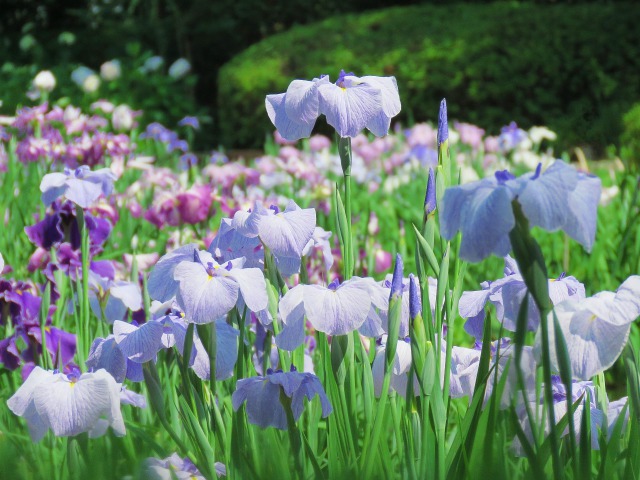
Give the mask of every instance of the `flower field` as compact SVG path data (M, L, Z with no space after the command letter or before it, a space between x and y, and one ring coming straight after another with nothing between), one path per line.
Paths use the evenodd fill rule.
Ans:
M275 130L258 158L240 158L221 149L205 154L194 149L194 134L203 127L198 117L186 116L175 125L142 122L143 113L101 98L85 109L47 102L56 78L43 71L34 80L36 104L0 118L0 454L3 478L67 479L312 478L554 478L637 478L640 464L640 176L624 161L591 162L552 150L556 134L542 126L523 131L514 121L492 137L479 126L448 120L446 101L434 106L434 122L404 126L392 120L403 108L395 77L358 76L342 71L338 76L292 81L285 93L265 92L265 111ZM312 133L319 117L335 131L335 138ZM74 81L87 90L96 74L82 71ZM120 66L109 64L102 77Z

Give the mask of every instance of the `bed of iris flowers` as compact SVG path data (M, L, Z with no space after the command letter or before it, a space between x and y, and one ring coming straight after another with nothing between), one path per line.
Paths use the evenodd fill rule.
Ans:
M638 478L640 469L640 235L639 181L632 164L571 162L552 153L553 132L539 126L526 131L512 123L490 137L479 126L448 121L445 100L440 105L436 127L421 123L408 128L391 123L403 106L394 77L359 76L341 71L334 83L329 76L292 81L285 93L265 94L265 111L277 130L260 158L230 160L221 149L205 156L190 149L199 119L187 116L177 126L138 125L138 111L101 99L87 111L43 102L0 119L0 398L0 456L3 478L345 478L356 474L366 478ZM335 131L335 139L312 133L319 117Z

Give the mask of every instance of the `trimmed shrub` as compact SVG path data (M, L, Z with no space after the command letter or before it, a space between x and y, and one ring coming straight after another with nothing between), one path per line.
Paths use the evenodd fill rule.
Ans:
M220 70L218 86L219 124L222 142L229 146L259 146L272 128L264 108L265 94L283 92L293 78L310 78L328 72L334 81L341 67L358 75L396 75L404 108L398 119L404 123L436 118L440 98L447 97L450 117L476 123L496 131L513 119L524 128L541 123L557 131L563 144L587 144L600 149L617 141L622 129L621 117L640 96L640 45L637 41L637 26L640 22L640 6L633 4L601 5L544 5L499 3L490 5L416 6L385 9L364 14L333 17L311 26L298 27L266 39L241 53Z

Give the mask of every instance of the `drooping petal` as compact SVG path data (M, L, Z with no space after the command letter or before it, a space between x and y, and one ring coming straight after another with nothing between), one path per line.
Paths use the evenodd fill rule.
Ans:
M285 111L288 118L293 122L305 124L314 124L319 114L318 81L293 80L287 89L285 99Z
M305 311L308 318L315 328L330 335L339 335L348 333L359 328L364 322L367 317L371 304L371 300L367 290L357 283L346 282L334 291L320 286L310 285L305 287L304 300Z
M180 284L177 300L184 312L186 321L197 323L209 323L229 312L236 304L238 299L239 287L238 283L230 277L218 276L210 277L202 266L195 262L183 262L175 267L174 277Z
M193 260L194 251L199 249L196 244L189 244L172 251L165 255L160 259L151 272L148 278L147 286L150 297L161 302L165 302L170 300L178 293L178 283L174 278L174 272L175 268L180 262Z
M132 311L136 311L142 308L142 293L138 284L124 281L116 281L110 289L110 294L116 298L120 299L126 307Z
M578 181L576 187L569 195L568 207L571 213L566 222L563 229L570 237L582 244L587 251L590 252L594 242L595 238L597 219L597 212L599 201L601 194L601 181L598 177L582 173L578 173Z
M283 138L289 141L295 141L300 139L309 137L316 122L300 123L293 120L287 116L285 104L286 97L286 93L278 94L267 95L265 99L265 105L269 118L280 134Z
M279 400L280 390L280 386L268 381L263 377L252 377L238 380L235 391L232 396L232 403L235 411L246 401L246 409L249 422L264 428L272 426L282 430L287 430L287 425L286 414Z
M444 193L440 213L442 235L447 239L452 239L458 229L462 232L462 238L460 254L463 259L474 262L479 261L492 254L504 257L510 250L510 243L508 235L515 225L515 219L511 207L512 194L509 189L490 180L485 180L474 184L448 188Z
M237 282L244 301L250 310L256 312L266 309L268 304L268 299L267 295L265 278L261 270L257 268L232 268L227 274Z
M279 303L279 314L283 324L282 330L276 337L276 342L279 348L292 351L304 342L304 316L305 312L303 298L305 285L297 285L288 291L281 299Z
M379 88L363 83L346 88L342 88L333 84L327 84L319 86L318 90L320 101L320 112L325 115L328 123L333 126L341 137L356 137L370 120L382 110L382 94Z
M113 325L113 329L115 340L123 354L128 358L137 363L144 363L155 358L158 352L162 347L161 339L163 334L163 327L160 323L153 321L147 322L140 327L121 321L115 321Z
M556 161L541 175L534 179L530 177L522 177L524 182L524 190L518 194L518 200L522 207L523 212L529 221L530 226L539 226L549 231L553 231L563 227L567 221L569 214L567 207L569 193L576 188L577 180L577 171L561 161Z
M98 199L102 193L101 185L80 179L70 178L66 181L67 187L65 194L66 198L83 208L87 208L93 204Z
M98 338L92 343L86 364L88 369L96 371L102 369L104 369L110 373L119 384L124 381L127 371L127 359L118 346L113 335L110 335L106 338Z

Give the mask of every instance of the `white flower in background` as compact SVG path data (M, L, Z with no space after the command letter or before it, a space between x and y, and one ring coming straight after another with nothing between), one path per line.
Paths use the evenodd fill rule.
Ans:
M82 88L85 93L92 93L96 91L99 87L101 82L100 83L100 78L97 74L93 74L88 76L82 84Z
M56 80L54 76L51 71L45 70L39 72L36 76L33 81L33 86L42 92L51 92L55 88L56 84Z
M1 275L4 268L4 264L5 265L3 257L1 253L0 254L0 273Z
M103 79L107 81L112 81L118 79L121 75L121 64L119 60L112 60L106 62L101 65L100 70L100 74Z
M122 131L129 131L132 129L134 122L134 113L132 109L127 105L120 105L113 110L112 117L112 124L115 130Z
M554 132L545 127L534 126L530 129L528 133L529 137L534 144L540 144L542 141L547 140L552 141L556 140L557 136Z
M613 185L610 187L603 187L601 195L599 204L602 206L607 206L619 193L619 188L617 185Z
M191 69L191 65L187 59L183 58L178 58L169 68L169 74L172 78L177 79L184 77Z

